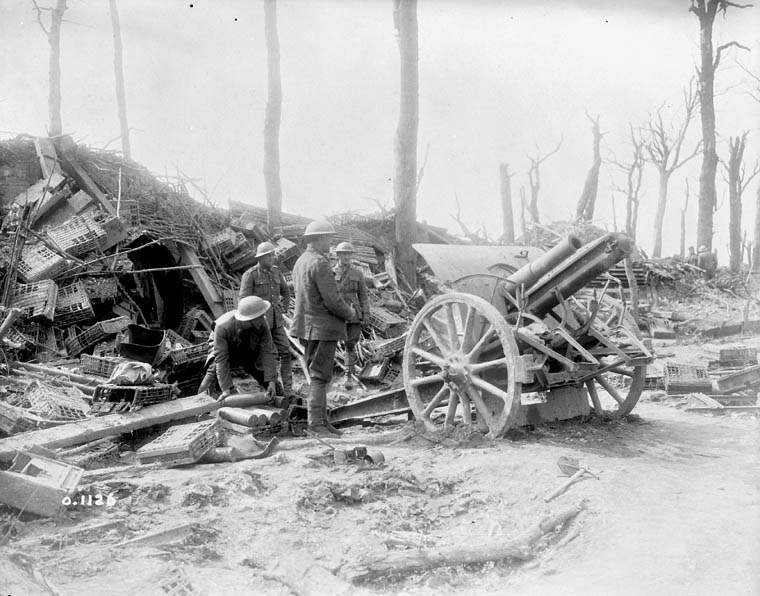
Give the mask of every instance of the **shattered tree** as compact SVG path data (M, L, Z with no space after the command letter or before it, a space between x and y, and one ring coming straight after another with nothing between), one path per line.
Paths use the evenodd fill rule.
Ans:
M742 208L742 195L749 183L758 174L758 166L756 165L752 173L748 174L744 170L743 160L748 130L740 136L729 138L729 160L725 166L729 190L729 267L732 273L740 272L742 258L742 232L741 228Z
M548 153L542 156L539 148L537 146L535 156L528 156L530 164L528 174L530 189L530 201L528 205L528 211L533 223L540 223L540 218L538 209L538 205L540 186L540 165L550 157L558 152L563 142L563 138L561 138L556 147Z
M593 140L593 161L586 178L583 190L577 204L576 213L576 219L580 221L591 221L593 218L597 197L600 167L602 163L600 148L602 134L600 130L599 120L600 116L593 118L586 111L586 116L591 123L592 136Z
M626 209L625 232L631 239L636 240L639 203L639 197L642 181L644 162L644 142L634 129L633 125L629 124L629 136L632 152L631 160L627 162L622 162L613 157L609 160L625 175L625 185L615 185L615 191L625 194L626 199Z
M702 133L702 163L699 180L698 220L697 225L697 244L712 248L713 224L713 211L717 208L716 178L718 159L716 145L715 88L714 90L715 73L720 63L722 52L732 46L745 47L735 41L729 42L718 46L717 50L713 51L713 25L718 10L725 15L729 7L740 8L749 8L752 4L739 4L726 0L691 0L689 11L694 13L699 20L700 34L700 65L697 69Z
M513 244L515 240L513 206L512 207L511 177L514 175L509 172L509 165L506 163L500 163L500 192L502 216L502 241L506 244Z
M131 159L131 148L127 115L127 108L124 77L123 62L123 51L119 16L117 4L117 0L109 0L109 5L112 25L114 48L114 62L115 84L122 150L122 152L127 159Z
M50 48L49 61L49 93L48 98L49 120L49 136L58 136L62 134L61 102L61 77L60 54L60 40L61 28L64 14L67 8L66 0L56 0L55 7L43 7L33 0L33 4L37 14L38 23L47 37ZM51 14L49 27L44 24L42 14L46 11Z
M282 107L282 95L280 65L280 50L277 23L277 7L276 0L265 0L265 33L267 52L267 101L265 114L264 135L264 162L263 169L265 184L268 215L268 223L271 229L281 226L282 210L282 190L280 176L280 166L279 137Z
M395 152L394 202L396 209L396 218L395 222L397 263L409 284L414 285L416 281L416 258L412 245L417 235L416 227L417 149L419 114L419 60L417 6L416 0L394 0L394 9L393 16L400 56L400 100L399 119L395 139Z
M658 201L654 225L654 242L652 254L652 258L660 258L662 251L662 235L665 212L667 204L669 180L674 171L678 169L698 154L700 147L698 143L692 151L681 159L681 153L687 131L693 116L696 110L698 97L691 84L683 94L684 114L682 122L673 129L663 121L663 107L658 108L656 114L651 116L646 126L645 139L645 147L649 156L649 160L657 169L659 178L658 193Z

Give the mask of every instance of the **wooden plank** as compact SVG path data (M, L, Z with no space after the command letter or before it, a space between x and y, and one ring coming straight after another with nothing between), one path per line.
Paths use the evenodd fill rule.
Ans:
M61 426L19 434L0 440L0 461L11 461L17 450L22 449L27 445L38 445L52 449L68 447L106 437L115 436L154 425L208 413L219 407L219 403L205 394L200 394L146 407L136 412L121 414L111 414L86 420L68 423Z
M202 294L208 306L215 318L220 317L225 311L222 298L219 294L215 286L204 269L194 249L184 244L178 244L177 247L181 257L180 264L188 266L196 266L190 272L195 282Z
M61 174L61 170L58 164L57 153L52 141L46 138L35 137L34 142L36 152L39 159L43 176L46 180L53 173Z
M733 406L711 407L695 407L685 408L684 411L697 412L703 412L723 414L730 413L760 413L760 406L754 405L756 406Z
M64 171L75 180L80 189L85 191L89 195L97 200L110 215L117 216L116 210L111 202L96 184L89 175L77 162L74 152L75 146L73 147L67 147L62 150L62 158L61 163Z

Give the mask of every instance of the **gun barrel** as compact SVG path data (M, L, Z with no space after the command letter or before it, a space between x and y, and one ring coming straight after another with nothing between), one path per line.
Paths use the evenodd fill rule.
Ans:
M567 238L563 240L547 252L538 258L528 263L509 276L504 283L504 287L507 292L514 297L517 291L522 284L528 289L534 284L543 276L555 267L564 261L582 247L582 242L577 236L570 234Z
M610 233L584 246L546 273L531 286L526 293L527 301L527 310L534 315L543 317L559 304L562 299L570 297L599 275L607 271L632 252L633 242L628 236L618 233Z

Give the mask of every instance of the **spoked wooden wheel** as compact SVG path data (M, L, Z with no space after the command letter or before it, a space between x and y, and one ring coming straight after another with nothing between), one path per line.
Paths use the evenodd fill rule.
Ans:
M630 413L638 402L644 387L646 375L646 363L630 365L625 363L625 359L613 349L603 350L598 357L604 371L586 381L590 401L596 413L600 415L604 414L614 417L621 417ZM631 340L631 335L640 342L641 334L633 317L620 301L604 294L599 304L593 327L610 340L620 350L629 353L635 350L635 342ZM576 296L576 304L581 307L582 317L586 317L596 306L590 293L583 293Z
M451 293L434 298L418 313L408 333L404 351L404 381L409 403L416 418L424 423L427 429L432 431L449 428L461 419L462 424L469 426L473 425L472 412L474 406L478 428L492 438L501 437L514 423L520 403L521 384L515 379L518 353L513 331L496 308L482 298L468 294ZM445 416L435 410L445 406Z

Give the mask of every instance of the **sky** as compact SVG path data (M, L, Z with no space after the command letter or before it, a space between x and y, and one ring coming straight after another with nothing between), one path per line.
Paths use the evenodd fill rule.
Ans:
M627 158L626 134L630 123L639 127L661 106L667 122L679 117L682 90L688 84L699 56L697 18L688 12L689 0L471 0L419 0L420 91L419 164L428 156L418 198L418 219L456 231L457 197L462 218L471 229L484 229L494 238L500 235L499 162L511 165L513 197L527 184L528 156L550 151L563 139L560 151L541 165L541 222L571 219L591 161L591 132L585 112L600 117L603 157ZM230 199L264 206L263 129L267 77L262 2L258 0L119 0L132 157L162 176L180 170L205 187L220 207ZM283 101L280 145L284 211L316 217L347 211L370 212L393 201L393 141L398 119L399 61L392 16L393 0L278 0ZM62 33L62 117L64 130L88 145L119 149L110 17L106 0L70 0ZM44 135L47 127L48 47L29 0L0 0L0 138L25 133ZM750 83L740 64L760 74L760 5L717 17L714 32L715 45L736 39L751 49L726 51L717 78L718 153L725 158L729 138L749 129L747 168L760 156L760 105L749 97ZM686 178L697 193L700 157L672 175L665 227L664 254L677 252ZM637 240L650 252L658 182L653 166L646 167ZM596 224L613 229L612 195L620 177L607 162L601 168ZM726 259L727 186L719 172L715 246ZM743 227L752 235L757 178L744 195ZM696 243L696 193L687 210L687 245ZM690 149L699 137L699 122L694 121L686 142ZM624 201L617 195L617 226L623 226Z

